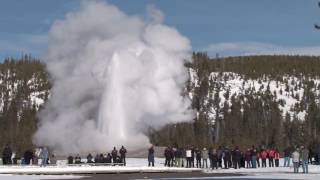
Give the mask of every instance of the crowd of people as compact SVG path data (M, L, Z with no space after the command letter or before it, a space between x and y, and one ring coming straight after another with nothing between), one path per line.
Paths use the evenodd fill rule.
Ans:
M82 161L80 156L78 153L74 158L71 154L67 159L68 159L68 164L79 164L83 163L92 164L101 164L110 165L108 164L117 165L121 165L126 166L126 157L127 151L125 147L123 145L118 152L115 146L112 151L109 153L104 153L106 154L101 153L97 153L93 158L93 156L90 152L86 157L86 161Z
M185 167L189 168L193 167L202 168L209 168L214 169L223 168L227 169L232 168L236 169L241 168L254 168L279 167L280 165L279 163L280 157L284 157L284 162L283 167L290 167L290 160L292 159L295 174L296 172L297 174L301 165L304 173L308 173L308 163L314 163L320 164L319 160L320 152L315 153L307 148L303 146L295 148L288 147L284 149L283 153L280 153L277 148L257 148L253 146L249 148L242 150L237 146L233 149L229 149L228 147L208 148L210 149L204 148L200 149L192 146L188 146L187 148L177 148L167 147L164 151L165 162L164 165L170 167ZM152 146L149 150L148 161L149 159L149 166L154 166L154 150Z
M36 165L40 164L41 167L44 167L49 164L52 165L56 165L57 160L54 154L49 152L48 148L44 147L37 148L34 150L27 150L24 152L22 157L18 157L12 150L8 143L4 148L2 154L2 165L15 165L19 164L24 165ZM78 153L74 158L72 155L68 156L67 161L68 164L80 164L84 163L91 164L118 165L126 165L126 156L127 150L123 145L119 151L119 153L115 146L111 152L111 153L102 154L104 153L99 153L94 157L89 153L86 158L83 162L81 157ZM38 162L40 159L40 163Z
M313 163L320 165L320 147L315 151L302 146L293 148L289 147L285 148L282 153L276 148L272 147L266 148L262 146L258 147L252 146L251 148L241 149L237 146L232 149L220 146L217 149L213 148L197 148L193 146L188 146L185 148L177 148L169 147L165 148L163 155L165 159L164 166L173 167L182 167L191 168L195 167L200 168L208 168L215 169L222 168L227 169L232 168L236 169L241 168L253 168L280 167L280 157L283 157L283 167L289 167L291 161L293 162L294 172L298 174L300 165L304 173L308 173L308 164ZM4 165L17 164L20 160L19 164L28 165L33 164L42 166L44 167L49 164L56 164L56 159L54 154L50 153L46 147L41 147L34 150L26 150L23 154L22 158L17 157L8 144L4 148L2 154L2 161ZM84 163L96 165L122 165L126 166L126 157L127 151L123 145L118 151L115 146L110 153L98 153L93 156L90 152L84 161L79 154L75 156L70 155L67 159L67 164L80 164ZM148 149L148 166L155 166L155 151L153 146ZM40 164L38 162L40 158Z
M45 166L50 163L51 164L55 164L56 162L55 156L52 154L49 161L49 152L47 148L45 147L41 147L34 150L29 149L24 152L22 157L21 158L19 157L14 153L8 143L4 148L2 154L2 164L5 165L13 165L20 164L25 165L38 164L38 160L41 159L40 167L41 166ZM20 163L17 162L20 161Z

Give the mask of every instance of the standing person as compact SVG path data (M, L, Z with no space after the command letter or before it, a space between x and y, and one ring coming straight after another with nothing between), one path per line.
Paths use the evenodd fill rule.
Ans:
M208 156L208 150L205 148L204 147L201 153L201 157L203 161L202 168L208 168L207 162Z
M300 157L299 150L297 147L296 149L292 154L292 159L294 167L294 173L298 173L299 171L299 165Z
M246 162L245 159L245 150L244 152L240 151L241 153L240 166L241 167L245 168L246 163L244 162Z
M32 151L33 150L27 150L26 152L25 150L24 157L23 155L24 159L26 165L30 165L32 158L33 160L34 155Z
M201 152L197 147L195 151L196 155L196 164L197 168L201 168Z
M242 155L241 151L240 151L238 146L237 145L234 151L234 167L235 169L240 168L241 168L241 161Z
M312 158L314 157L313 147L309 146L309 150L308 163L312 164L313 160L312 162Z
M12 151L9 145L10 144L6 144L6 146L5 146L2 154L3 164L5 165L12 164L11 158L12 156Z
M274 167L274 150L272 149L270 149L268 154L269 158L269 167Z
M226 147L224 151L224 157L223 155L224 164L224 168L227 169L231 167L231 154L228 148Z
M279 167L279 164L280 154L278 150L279 149L276 149L274 155L275 163L275 167Z
M258 149L256 152L256 163L258 168L260 168L260 159L261 155L260 157L260 152Z
M218 167L222 168L222 160L223 156L222 158L223 152L222 146L219 146L217 151L218 159Z
M256 147L252 147L251 152L251 162L252 168L257 168L257 163L256 165L257 161L257 155L256 157L257 152L255 148Z
M261 154L262 164L262 168L266 168L266 161L268 154L267 156L268 153L264 150L262 150Z
M176 162L175 166L178 167L182 167L182 149L181 148L177 148L175 152L175 164Z
M187 162L186 166L187 168L191 168L192 164L192 150L188 147L186 151L186 156Z
M245 155L246 167L247 168L251 168L251 160L252 158L250 149L246 149L248 150L246 151L244 157Z
M195 158L195 150L194 146L192 146L191 151L191 155L192 157L191 158L192 166L194 169L195 165L194 166L195 162L194 164Z
M320 143L318 143L316 149L316 155L317 159L316 164L319 165L320 165Z
M170 166L173 167L175 163L175 156L174 155L176 150L172 147L170 149L170 162L171 162Z
M164 152L165 162L165 166L171 167L170 166L170 162L171 156L170 147L167 147Z
M284 167L289 167L290 165L290 156L291 152L290 154L290 148L288 147L286 147L284 151Z
M153 146L151 146L148 151L148 164L149 168L150 166L154 167L154 150Z
M185 148L181 148L181 167L187 167L187 158L186 160L187 156L186 158L186 152Z
M211 155L212 157L211 156L212 162L212 169L218 169L218 165L219 161L218 163L219 159L218 154L216 150L217 149L213 149L213 151Z
M126 165L126 154L127 152L126 147L125 149L123 145L119 151L120 154L121 164L122 162L125 167Z
M309 151L306 147L302 146L301 149L301 158L303 173L308 173L308 163Z
M112 161L114 164L118 162L115 160L117 160L118 152L116 148L117 147L114 147L111 153L112 159Z
M48 159L49 153L46 147L42 147L41 150L40 155L41 161L42 159L40 167L45 167L47 165L47 161Z

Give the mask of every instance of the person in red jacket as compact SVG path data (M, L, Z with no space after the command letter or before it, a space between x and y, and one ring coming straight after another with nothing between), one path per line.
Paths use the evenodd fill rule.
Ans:
M275 167L279 167L279 163L280 155L278 149L276 149L274 153L275 165Z
M268 155L266 151L264 150L262 150L261 155L262 163L262 167L266 168L264 167L266 167L266 163L267 155Z
M248 150L245 152L246 169L247 168L251 168L251 153L250 149L246 149Z
M274 152L276 152L272 149L270 149L269 152L268 156L269 154L269 167L274 167Z

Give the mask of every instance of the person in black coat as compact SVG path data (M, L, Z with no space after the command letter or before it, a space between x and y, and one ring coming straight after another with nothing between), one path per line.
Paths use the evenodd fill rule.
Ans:
M93 157L90 152L87 157L87 163L93 163L93 162L92 159L93 161Z
M195 167L195 162L194 164L195 158L195 149L192 145L191 152L191 154L192 158L191 156L192 167Z
M231 154L228 148L225 148L224 153L223 160L224 158L224 168L226 169L230 168L232 163L231 162Z
M196 164L197 168L201 168L201 152L197 147L195 151L196 155Z
M151 146L148 151L148 166L151 166L151 164L153 168L154 166L154 151L153 146Z
M68 158L68 164L73 164L73 160L74 160L73 156L69 155L71 156L68 156L67 160Z
M123 145L119 151L120 154L121 164L122 162L125 167L126 165L126 155L127 151L124 147Z
M74 160L75 160L75 164L81 164L81 158L79 154L77 154Z
M111 153L113 163L116 163L117 158L118 154L118 150L117 152L116 147L114 147Z
M171 156L171 152L170 147L167 147L164 152L165 160L165 166L166 166L170 167L171 163L170 165Z
M232 157L234 158L234 168L236 169L241 167L242 152L241 152L237 146L236 147L233 153L233 155Z
M3 152L2 157L4 166L5 165L12 164L11 158L12 156L12 151L9 145L10 144L7 144L4 149Z
M34 158L34 154L33 154L32 150L27 150L26 152L25 150L24 156L24 160L26 165L30 165L31 160Z
M210 153L209 158L211 156L210 160L211 158L211 164L212 162L211 167L213 169L218 169L218 167L219 159L218 154L216 150L217 149L213 149L212 153Z

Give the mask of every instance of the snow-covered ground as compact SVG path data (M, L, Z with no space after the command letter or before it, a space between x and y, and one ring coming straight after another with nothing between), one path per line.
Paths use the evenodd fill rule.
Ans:
M210 173L221 174L228 173L245 175L245 178L263 179L302 179L319 180L320 178L320 166L314 165L309 165L309 174L304 174L302 173L302 169L300 166L300 173L296 174L293 173L293 167L287 167L267 168L247 169L244 168L240 169L227 169L209 170L205 170L206 173ZM225 178L229 178L227 179L233 178L237 179L238 178L244 178L243 176L238 176L234 177L222 177Z

